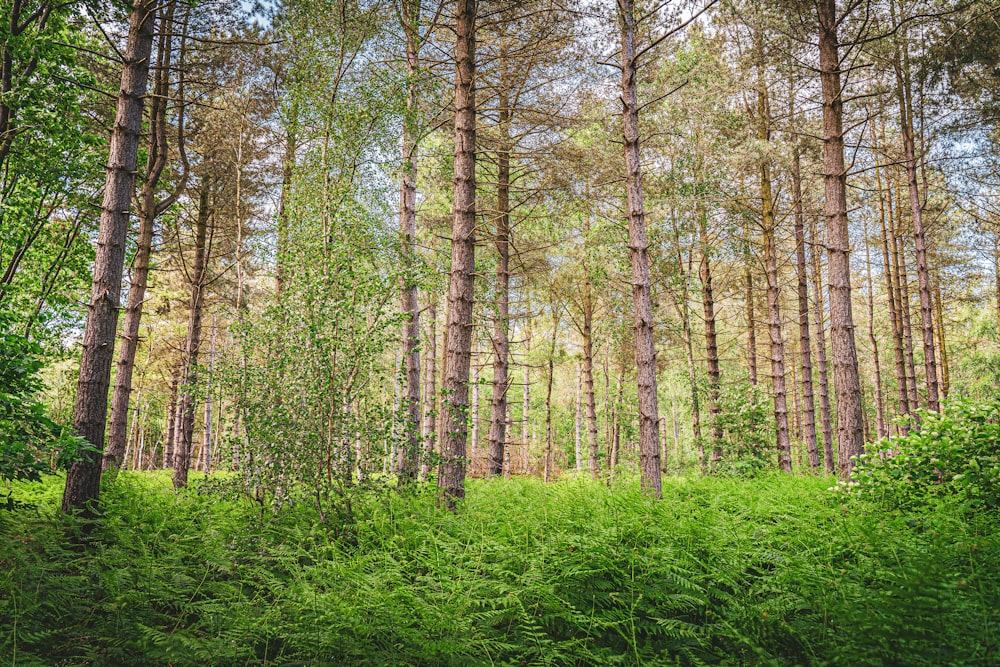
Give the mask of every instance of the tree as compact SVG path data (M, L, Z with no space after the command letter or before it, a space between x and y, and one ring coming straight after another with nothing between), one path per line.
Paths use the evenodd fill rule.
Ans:
M476 187L476 109L474 80L476 68L476 24L477 0L458 0L456 16L455 138L453 221L451 247L451 268L448 295L446 360L444 378L442 458L438 480L442 501L452 510L465 493L466 449L475 257Z
M73 463L67 474L62 506L66 513L82 508L89 514L94 510L91 505L99 496L108 394L116 333L124 259L142 118L155 26L157 5L147 0L135 0L129 15L128 45L125 50L114 125L111 136L104 196L101 212L93 279L83 340L78 387L73 419L73 428L93 446L79 461Z

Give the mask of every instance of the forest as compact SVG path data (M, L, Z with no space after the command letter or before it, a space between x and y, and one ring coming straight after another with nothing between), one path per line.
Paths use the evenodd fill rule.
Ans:
M1000 4L987 0L0 0L0 665L855 665L1000 665Z

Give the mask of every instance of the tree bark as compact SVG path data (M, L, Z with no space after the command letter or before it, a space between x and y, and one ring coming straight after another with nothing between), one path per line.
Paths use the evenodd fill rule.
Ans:
M112 400L107 445L103 461L103 469L118 470L125 447L127 417L132 385L132 379L139 340L139 333L147 287L155 219L163 209L156 200L156 189L168 159L166 103L169 95L172 52L173 19L176 3L171 1L166 6L166 12L161 24L157 53L157 67L154 76L153 95L150 102L149 121L150 142L145 174L138 199L138 232L119 351Z
M93 446L93 451L84 452L82 458L72 464L67 474L61 509L68 513L81 508L88 515L92 515L99 494L111 367L113 361L126 242L147 83L154 31L156 4L145 0L136 0L130 12L128 37L106 170L106 183L100 218L93 278L83 341L77 393L73 418L73 429Z
M718 350L713 282L709 256L710 250L707 228L707 214L699 207L698 215L699 221L699 232L701 256L699 268L699 274L702 287L702 301L704 317L705 344L709 387L708 407L710 416L711 436L713 450L710 459L710 464L713 464L722 458L721 440L723 435L720 421L721 409L719 405L721 378ZM753 374L756 376L756 367Z
M475 36L477 0L458 0L456 16L455 137L454 164L454 189L451 272L448 297L449 303L443 409L444 435L438 484L442 501L450 509L454 509L457 501L463 498L465 492L466 452L475 256L476 180L476 112L474 78L476 41Z
M201 342L203 305L207 258L206 245L208 224L211 213L209 207L209 186L206 179L201 187L195 233L194 260L191 275L188 328L185 345L183 378L180 389L179 436L174 462L173 485L176 490L187 486L193 440L196 386L198 381L198 361Z
M822 288L820 247L817 243L817 233L815 219L811 227L811 235L810 252L813 271L814 307L815 322L817 341L817 372L819 385L820 409L825 468L828 473L834 473L834 464L832 442L832 429L829 393L828 371L824 319L824 304Z
M916 411L919 407L919 400L916 381L916 371L913 342L909 290L909 280L907 271L903 238L902 206L901 202L897 202L896 211L896 226L893 235L893 250L896 266L896 274L899 285L899 299L905 354L905 363L907 374L907 381L908 401L910 408L910 415L916 418Z
M436 325L437 321L435 302L432 298L428 311L429 320L425 377L424 416L424 426L423 443L418 477L421 482L426 481L429 476L437 432L436 418L437 414L437 389L436 385L437 357Z
M593 324L594 310L592 286L589 274L589 266L586 262L584 268L586 274L584 286L583 311L583 363L582 368L586 414L589 458L589 469L592 479L596 481L599 477L598 452L598 430L593 369L594 352L593 341ZM589 237L589 215L585 234Z
M854 334L849 262L850 246L847 212L846 176L847 170L844 158L843 113L838 27L843 18L837 15L836 0L818 0L820 73L822 92L823 122L822 126L825 193L825 213L827 220L828 279L830 295L830 321L838 418L838 472L843 477L850 477L855 458L863 453L864 443L860 380Z
M870 245L866 235L865 241L868 295L868 331L869 341L872 347L876 411L876 420L877 436L879 440L887 437L888 433L884 411L884 399L879 351L874 325L875 315L874 302L875 298L871 267Z
M934 412L939 412L939 392L936 362L932 300L932 296L923 222L923 203L919 189L917 175L918 169L913 130L913 118L912 95L910 91L908 66L904 68L898 53L895 66L902 135L904 166L907 179L915 248L923 346L928 409ZM904 49L903 57L908 62Z
M770 166L770 157L765 155L760 164L761 216L764 243L768 309L772 380L772 388L779 469L791 474L791 445L789 435L783 336L781 319L776 240L776 225ZM763 65L758 61L758 98L757 113L759 125L758 138L764 146L770 142L770 130L769 103L767 90L763 77ZM759 56L763 60L763 50ZM716 357L716 369L719 364Z
M574 437L575 451L575 467L577 472L581 472L583 467L582 462L582 386L582 363L578 367L576 393L574 421L575 429Z
M639 106L637 100L634 0L620 0L618 7L621 32L622 69L621 98L623 105L623 125L629 241L632 277L639 419L639 437L641 486L657 497L661 497L661 482L658 407L656 376L655 341L651 300L648 255L643 202L639 126Z
M400 232L404 263L404 270L401 280L401 310L404 316L402 327L402 349L406 380L403 397L404 417L404 448L397 460L397 473L400 482L404 484L417 477L419 456L421 449L421 427L419 324L418 290L415 270L417 147L417 82L419 38L418 30L420 9L419 0L402 0L400 10L406 44L407 89L406 93L407 107L403 123L402 162L400 185Z
M796 264L799 334L800 368L802 399L802 437L806 445L810 468L813 473L817 472L821 464L817 442L816 423L809 316L808 277L803 198L801 186L800 153L797 140L793 140L792 180L796 251Z
M509 198L510 176L510 155L509 138L502 137L503 144L498 155L497 218L495 243L498 257L496 275L497 308L493 339L494 356L488 462L488 474L499 477L503 472L504 453L506 438L507 393L509 389L509 360L510 346L509 335L510 237L510 207ZM500 130L505 133L509 132L508 102L504 90L500 104Z
M752 386L756 387L758 383L756 332L756 323L752 268L752 252L750 242L749 226L744 222L743 234L745 247L744 257L745 304L747 320L747 362L749 379Z

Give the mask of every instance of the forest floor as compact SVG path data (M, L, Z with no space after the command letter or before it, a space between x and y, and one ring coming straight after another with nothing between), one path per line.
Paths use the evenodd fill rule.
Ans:
M536 479L471 481L466 502L454 515L436 507L433 488L372 493L354 498L351 514L328 512L323 525L314 506L302 505L275 512L196 488L176 495L164 474L123 474L103 491L104 515L88 538L58 511L61 478L13 487L13 496L36 507L0 511L0 665L1000 665L1000 523L994 510L979 512L944 500L913 511L890 510L830 489L832 480L778 475L746 480L719 478L667 478L662 502L642 496L634 479L611 486L571 478L547 485Z

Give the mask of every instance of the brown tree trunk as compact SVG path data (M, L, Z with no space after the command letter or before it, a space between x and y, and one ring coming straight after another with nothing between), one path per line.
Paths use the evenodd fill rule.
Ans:
M893 236L893 250L896 266L896 274L899 285L899 299L905 353L905 363L907 374L907 385L910 414L915 416L915 411L919 408L912 331L909 290L909 281L906 264L905 253L905 246L903 242L901 202L897 202L896 211L896 226Z
M552 422L552 394L554 375L554 364L559 320L557 303L554 298L551 303L552 333L547 363L548 368L545 409L546 443L543 468L543 481L549 482L552 474L553 427Z
M438 481L441 499L450 510L465 494L466 452L475 257L476 188L476 111L474 82L476 41L475 36L477 0L458 0L456 16L455 137L454 160L454 188L451 271L448 297L449 301L446 358L444 379L442 459Z
M894 362L898 396L898 410L900 416L908 415L910 411L907 387L902 321L899 305L899 291L894 269L894 263L890 260L889 239L889 228L887 218L891 224L891 194L888 198L882 184L881 167L876 164L876 186L879 196L879 211L881 225L883 260L893 337ZM900 428L904 436L909 430L908 423L904 423ZM886 207L887 202L889 206L888 216Z
M582 433L582 386L583 382L582 377L582 364L578 364L576 395L574 405L575 409L574 420L575 431L574 433L575 455L575 467L577 472L581 472L583 468Z
M496 275L497 308L493 339L494 357L488 461L488 474L498 476L503 473L504 452L506 437L507 394L509 387L509 361L510 345L509 336L510 236L510 205L509 198L510 176L510 151L509 140L505 135L498 157L497 218L495 243L498 256ZM505 133L509 132L508 102L505 90L501 92L499 129Z
M593 321L594 311L591 281L589 277L589 267L585 265L584 269L587 274L584 285L583 332L583 363L582 367L588 439L589 469L592 479L596 481L599 476L598 453L598 430L593 369L594 352L593 345Z
M950 378L946 340L944 328L943 313L943 306L939 277L935 282L936 328L940 353L940 362L939 366L941 374L940 382L942 393L942 398L947 399L950 393Z
M202 183L195 234L194 261L191 273L188 330L185 344L183 380L181 384L179 437L174 462L173 485L176 490L187 486L194 431L196 385L198 381L198 362L201 340L207 256L206 249L207 231L210 214L209 203L209 186L207 180Z
M781 319L776 240L775 235L776 229L769 157L765 156L760 165L761 215L764 243L768 309L772 380L772 388L779 469L791 474L791 444L789 435L783 336ZM757 112L759 124L758 138L764 145L770 141L769 103L766 88L763 78L762 65L758 63L758 101ZM715 364L717 370L718 362L716 357Z
M397 460L397 472L400 482L405 484L417 476L421 441L420 419L421 415L420 387L419 316L417 278L415 274L417 145L417 83L419 36L418 31L420 7L419 0L401 0L400 14L406 45L407 91L407 109L403 124L402 153L402 164L400 184L400 233L404 258L404 271L401 281L401 310L404 316L402 327L402 350L406 381L403 390L404 423L405 427L403 450Z
M435 441L437 433L436 417L437 413L437 390L436 383L437 361L436 351L437 347L436 334L436 305L433 299L428 310L429 319L425 378L424 417L424 425L423 444L419 470L419 481L426 481L431 468L431 461L435 448Z
M104 469L116 470L120 465L125 446L127 417L141 321L150 267L150 258L155 219L163 209L156 200L156 188L168 158L166 104L169 93L172 50L173 17L176 3L172 1L167 3L158 41L157 62L149 114L150 145L147 157L146 170L138 200L139 204L138 216L139 224L118 358L111 407L107 444L103 461Z
M920 195L917 177L918 170L915 144L913 136L913 118L912 95L910 91L908 66L904 72L897 54L895 65L904 155L904 165L907 178L909 199L913 226L913 236L915 248L920 308L928 407L933 412L939 412L939 391L936 364L932 296L923 223L923 203Z
M818 238L815 219L811 226L811 237L810 250L813 272L814 312L817 342L817 370L819 389L821 421L825 468L828 474L834 472L834 464L832 442L832 428L829 395L829 389L824 316L824 305L821 272L821 247L817 242Z
M171 468L173 464L175 444L176 426L176 420L178 400L178 390L182 369L181 365L177 364L174 368L171 375L170 396L166 418L166 428L164 445L162 466L164 469Z
M880 440L889 436L884 412L884 399L879 351L874 324L875 315L874 302L875 298L871 267L870 245L866 235L865 243L868 292L868 329L869 341L872 347L872 353L874 373L877 436Z
M721 377L718 350L713 283L709 257L710 247L707 229L707 215L704 210L698 210L701 258L699 269L699 274L702 287L702 301L704 316L705 344L709 387L708 407L710 416L712 451L709 463L713 464L722 458L721 440L723 435L720 421L721 409L719 405Z
M77 393L73 418L73 429L94 447L86 453L68 469L61 509L68 513L81 508L89 515L95 509L89 505L98 499L99 494L111 367L113 361L126 242L139 143L154 31L156 4L145 0L137 0L130 11L128 41L126 46L114 124L110 142L104 198L102 203L87 322L84 332Z
M802 195L799 146L797 142L793 146L792 178L796 252L796 266L799 330L800 369L802 397L802 437L806 445L810 469L814 474L818 471L821 463L818 449L816 427L815 403L811 351L811 342L809 318L808 271L807 267L804 211Z
M864 448L860 379L854 335L849 262L850 244L847 213L846 168L844 157L843 122L843 91L841 85L838 28L843 18L837 15L836 0L818 0L820 73L823 105L823 144L829 292L831 339L833 352L834 378L838 415L838 467L841 477L849 477L854 465L853 457L860 456Z
M634 0L620 0L618 7L621 32L622 67L621 98L623 105L623 125L629 240L632 275L635 339L635 356L637 371L637 393L639 412L639 437L641 486L658 498L662 495L661 482L654 325L652 312L647 244L644 213L639 132L639 108L637 97Z

